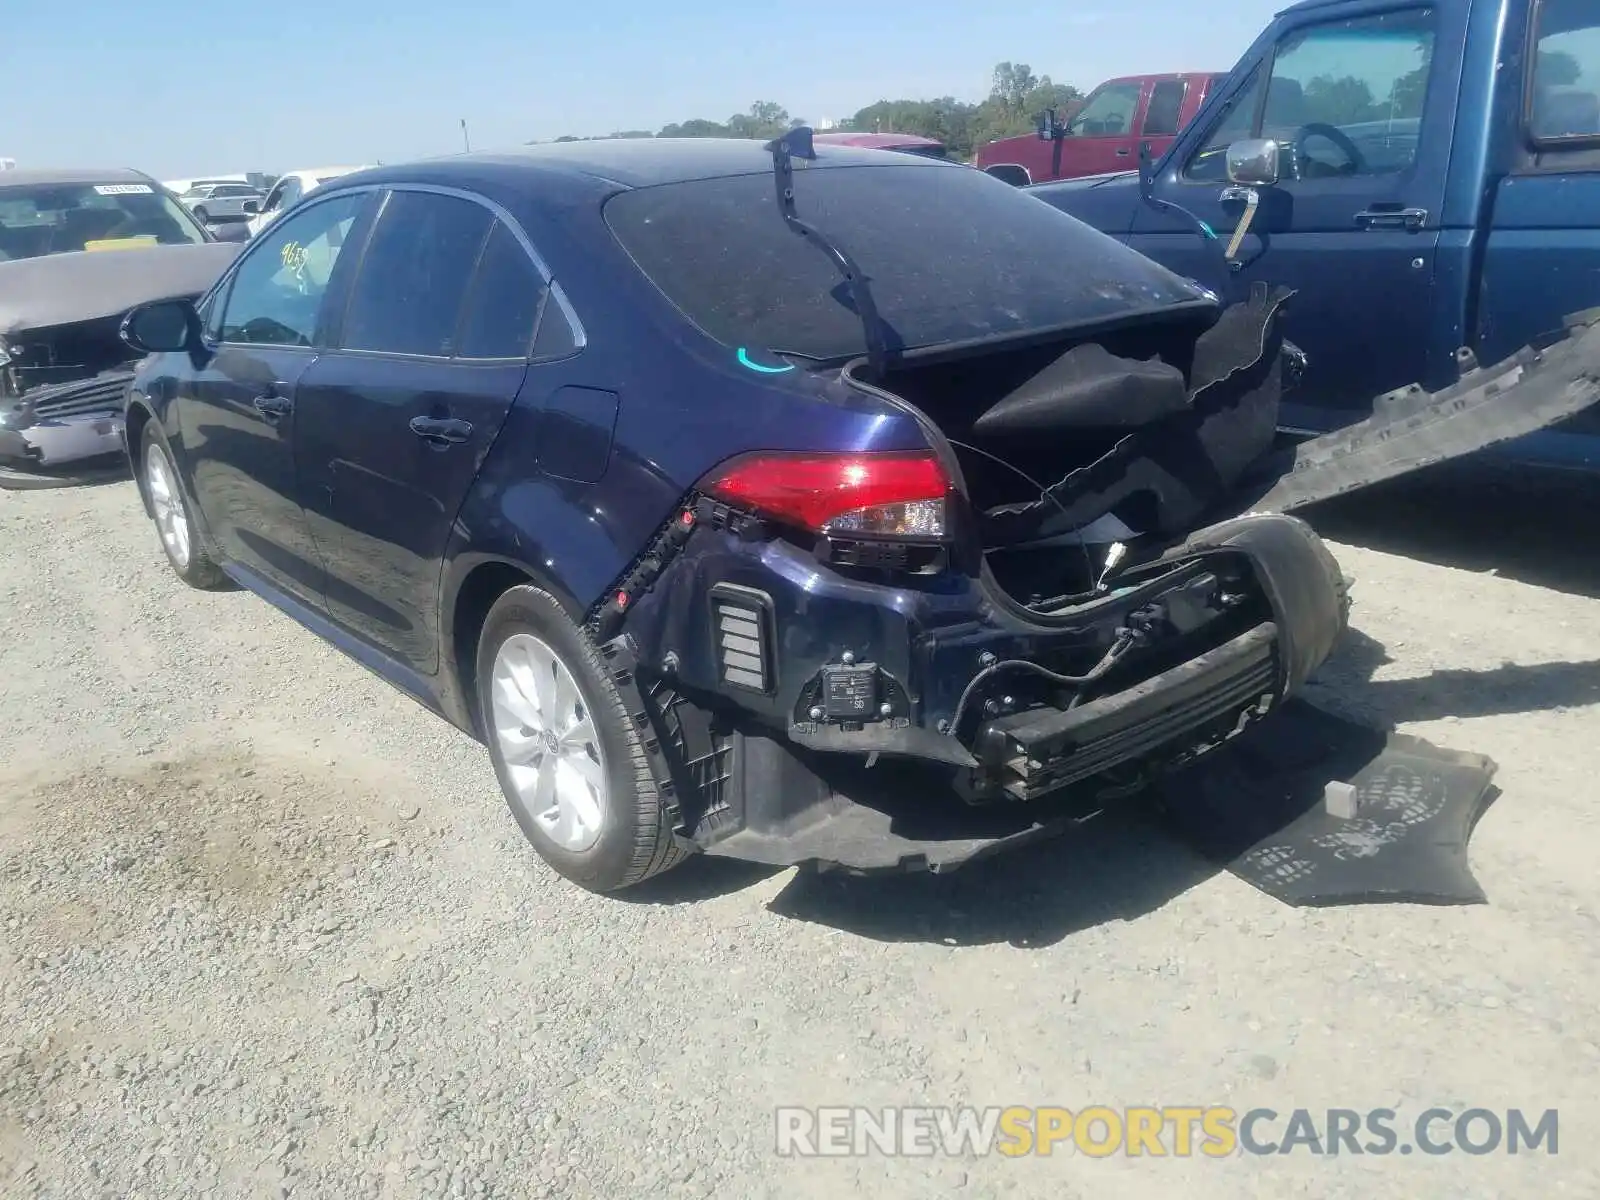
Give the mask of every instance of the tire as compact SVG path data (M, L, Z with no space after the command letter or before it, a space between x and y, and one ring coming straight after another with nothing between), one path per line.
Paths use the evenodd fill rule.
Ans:
M478 645L476 679L482 730L504 795L521 830L543 860L567 880L602 894L629 887L678 865L688 854L676 841L640 739L596 645L550 594L532 585L520 585L505 592L489 611ZM555 713L551 726L544 725L546 711ZM573 689L564 689L562 671Z
M203 225L209 223L209 216L206 209L202 206L197 206L193 211L193 215L197 221Z
M161 546L174 573L189 586L202 590L215 590L226 585L227 578L208 553L184 491L168 444L153 419L144 425L139 462L139 485L149 503Z

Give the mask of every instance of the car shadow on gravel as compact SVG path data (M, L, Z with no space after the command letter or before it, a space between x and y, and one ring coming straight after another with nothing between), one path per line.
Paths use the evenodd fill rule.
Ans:
M1539 586L1590 597L1600 597L1600 502L1600 480L1575 473L1516 471L1507 467L1470 461L1439 466L1312 507L1301 514L1324 538L1458 569L1496 574Z
M665 905L696 904L746 889L778 873L782 868L699 853L678 868L613 894L614 898L625 902L649 905Z
M767 906L772 913L887 942L919 942L958 946L1005 944L1024 949L1045 948L1085 929L1110 922L1138 919L1215 875L1223 868L1200 857L1161 826L1157 817L1134 799L1054 839L973 863L953 873L855 877L832 873L799 872Z
M1496 668L1435 670L1426 675L1402 679L1374 679L1380 668L1396 661L1383 644L1357 628L1348 630L1316 684L1328 686L1356 701L1369 724L1375 716L1388 729L1405 722L1424 722L1453 717L1463 719L1545 711L1600 704L1600 659L1525 665L1507 662Z

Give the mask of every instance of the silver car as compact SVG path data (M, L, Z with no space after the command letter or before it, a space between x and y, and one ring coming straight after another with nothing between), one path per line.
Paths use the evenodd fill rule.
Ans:
M243 219L248 215L243 208L245 200L262 200L263 192L247 183L223 183L195 184L178 198L201 223L231 219Z

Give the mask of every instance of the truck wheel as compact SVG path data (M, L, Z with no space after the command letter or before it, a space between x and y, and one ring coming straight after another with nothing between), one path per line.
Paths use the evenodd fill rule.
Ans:
M150 506L162 547L173 570L186 583L200 590L215 590L226 584L226 576L207 553L180 482L170 450L153 420L143 426L140 485Z
M476 679L482 726L499 782L518 825L540 856L563 877L593 892L609 892L630 886L677 865L687 854L674 840L643 746L594 643L551 595L529 584L506 591L489 611L479 643Z

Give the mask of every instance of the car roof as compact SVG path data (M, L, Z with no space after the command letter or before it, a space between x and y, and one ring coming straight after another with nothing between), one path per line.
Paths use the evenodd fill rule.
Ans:
M772 158L761 141L750 139L688 138L637 138L537 144L499 152L478 152L379 167L339 183L377 183L419 179L468 185L483 181L503 184L553 177L583 177L625 189L730 176L767 173L772 170ZM831 142L817 143L817 162L798 164L798 168L900 166L909 169L952 169L953 163L915 156L888 158L880 152Z
M1157 83L1222 75L1228 72L1208 71L1189 72L1147 73L1121 76L1105 80L1103 84L1119 84L1150 81Z
M833 131L815 134L815 143L823 145L844 145L868 148L881 148L915 146L937 147L944 144L935 139L913 134Z
M289 171L285 175L299 177L312 178L343 175L366 169L366 165L358 164L356 165L328 166L313 168L302 168Z
M0 174L0 188L35 185L85 185L115 183L144 183L159 186L148 175L130 168L83 169L36 169L12 169Z

